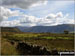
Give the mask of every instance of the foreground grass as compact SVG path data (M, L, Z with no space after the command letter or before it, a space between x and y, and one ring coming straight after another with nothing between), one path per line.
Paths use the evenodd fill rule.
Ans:
M3 38L1 38L1 55L14 55L18 54L18 53L15 47L12 45L10 43L7 39Z
M51 51L51 50L56 49L59 51L67 51L65 50L69 51L73 51L74 49L74 41L72 40L65 40L61 39L63 40L57 39L40 39L32 40L34 39L30 40L26 40L24 41L29 43L29 44L42 46L46 47L47 49Z
M40 34L34 34L30 33L32 34L26 33L24 34L8 34L2 35L2 37L1 41L2 39L1 44L1 50L2 52L0 53L9 55L12 54L10 55L14 54L13 55L19 54L18 53L16 49L9 41L19 42L20 41L24 41L29 44L33 45L44 46L45 47L50 51L56 48L58 51L66 51L64 50L70 51L74 51L74 38L72 34L66 34L68 35L63 34L59 35L61 34L50 34L52 35L48 34L42 34L44 33Z

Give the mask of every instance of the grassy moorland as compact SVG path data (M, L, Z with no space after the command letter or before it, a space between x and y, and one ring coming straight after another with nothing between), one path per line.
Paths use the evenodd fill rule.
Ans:
M17 49L14 47L18 44L14 45L12 45L12 42L16 43L17 41L17 43L22 41L27 43L31 45L35 45L42 46L47 48L47 50L52 51L54 49L58 49L56 50L60 52L61 51L74 51L74 34L61 34L47 33L10 33L6 32L8 33L2 33L2 36L1 41L2 39L1 44L1 54L4 54L2 55L6 54L10 55L8 54L19 54ZM9 52L8 50L9 47Z
M11 44L7 39L3 38L1 38L1 54L4 55L14 55L18 54L16 48L12 45Z

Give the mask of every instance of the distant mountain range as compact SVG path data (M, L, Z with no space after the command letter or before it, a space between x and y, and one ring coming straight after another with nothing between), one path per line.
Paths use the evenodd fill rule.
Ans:
M63 25L50 26L38 26L28 27L24 27L18 26L17 28L21 30L23 32L27 32L40 33L47 33L45 32L52 33L63 33L65 29L66 30L70 32L74 32L74 27L75 25L73 24L61 24Z

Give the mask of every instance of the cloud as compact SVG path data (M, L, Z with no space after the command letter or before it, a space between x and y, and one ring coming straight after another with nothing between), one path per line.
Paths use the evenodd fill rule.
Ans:
M42 5L46 5L48 1L46 0L41 0L43 1L40 0L39 2L35 3L31 6L29 7L34 7Z
M64 17L62 12L58 12L57 14L53 14L53 13L48 14L45 18L47 19L51 19L60 18ZM66 16L68 16L67 14Z
M2 21L0 25L0 26L5 27L9 27L18 26L20 22L19 20L14 20L12 21Z
M60 12L56 14L57 19L59 17L61 17L59 18L64 17L62 12Z
M51 14L55 16L47 16L45 17L49 19L52 20L53 24L51 25L55 25L64 24L74 24L74 19L70 18L68 18L69 16L69 14L63 15L63 13L61 12L59 12L55 14ZM48 17L49 17L50 18L48 18ZM51 17L52 17L52 18L51 19Z
M11 8L17 8L28 9L28 8L38 6L42 4L46 4L47 0L0 0L0 5L1 5L5 7L11 7L9 8L13 7Z
M53 14L53 13L51 13L43 18L38 18L34 16L26 15L26 14L20 14L20 12L17 12L16 14L15 11L11 11L12 13L8 13L8 15L6 15L7 11L9 11L9 10L6 10L6 13L5 14L3 14L3 17L6 16L7 18L13 16L13 13L15 13L15 15L18 15L20 17L16 19L11 21L9 21L7 20L7 21L3 21L1 22L0 26L28 26L31 27L31 26L53 26L53 25L59 25L59 24L74 24L74 19L70 19L70 18L68 18L69 14L63 15L63 13L62 12L58 12L59 13ZM10 16L9 14L11 14ZM17 14L18 13L18 14ZM8 15L9 15L9 16Z
M6 20L10 17L15 16L17 16L21 14L18 10L14 11L12 11L9 9L1 6L0 9L0 22L4 20Z
M65 16L62 12L58 12L57 11L61 11L61 9L64 10L64 8L65 8L73 3L75 1L69 1L71 2L65 1L54 1L56 2L51 1L54 3L50 3L50 7L48 3L48 5L45 4L47 4L48 0L0 0L0 22L1 22L0 26L39 26L37 25L45 26L49 26L63 24L74 24L74 19L70 18L68 18L69 14L65 14ZM34 11L34 9L32 12L29 11L29 13L31 13L31 15L32 15L32 13L33 11L34 13L34 14L38 14L40 16L41 15L42 17L43 14L47 15L45 14L49 14L48 15L42 18L38 18L34 16L32 16L28 15L24 14L21 12L19 11L21 10L15 10L13 11L8 8L13 8L20 9L18 8L25 9L30 9L28 8L39 6L39 5L47 5L46 6L45 10L43 10L42 6L40 7L42 8L38 7L40 8L36 7L39 8ZM10 21L9 22L8 18L11 19L9 17L13 18L12 17L14 16L18 16L18 18L14 20ZM55 15L54 13L50 13L51 12L49 11L54 12L56 11L57 13ZM45 12L49 12L48 13L43 13ZM50 0L49 2L51 2Z
M37 15L41 17L48 15L50 13L56 13L60 11L63 11L65 13L74 14L74 1L73 0L71 1L66 1L68 0L64 1L65 0L61 1L57 0L58 1L48 1L47 5L45 6L40 6L35 8L31 8L30 11L31 16L33 13L33 15ZM71 11L71 12L70 13L70 11Z

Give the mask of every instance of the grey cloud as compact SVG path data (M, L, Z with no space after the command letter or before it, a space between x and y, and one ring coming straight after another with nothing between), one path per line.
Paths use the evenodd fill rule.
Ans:
M30 8L30 5L31 7L34 3L35 4L39 2L43 3L48 0L0 0L0 5L7 7L17 7L25 9Z
M0 22L7 20L9 17L15 16L19 16L20 14L20 12L18 10L14 11L9 10L11 9L5 8L1 6L0 9Z

